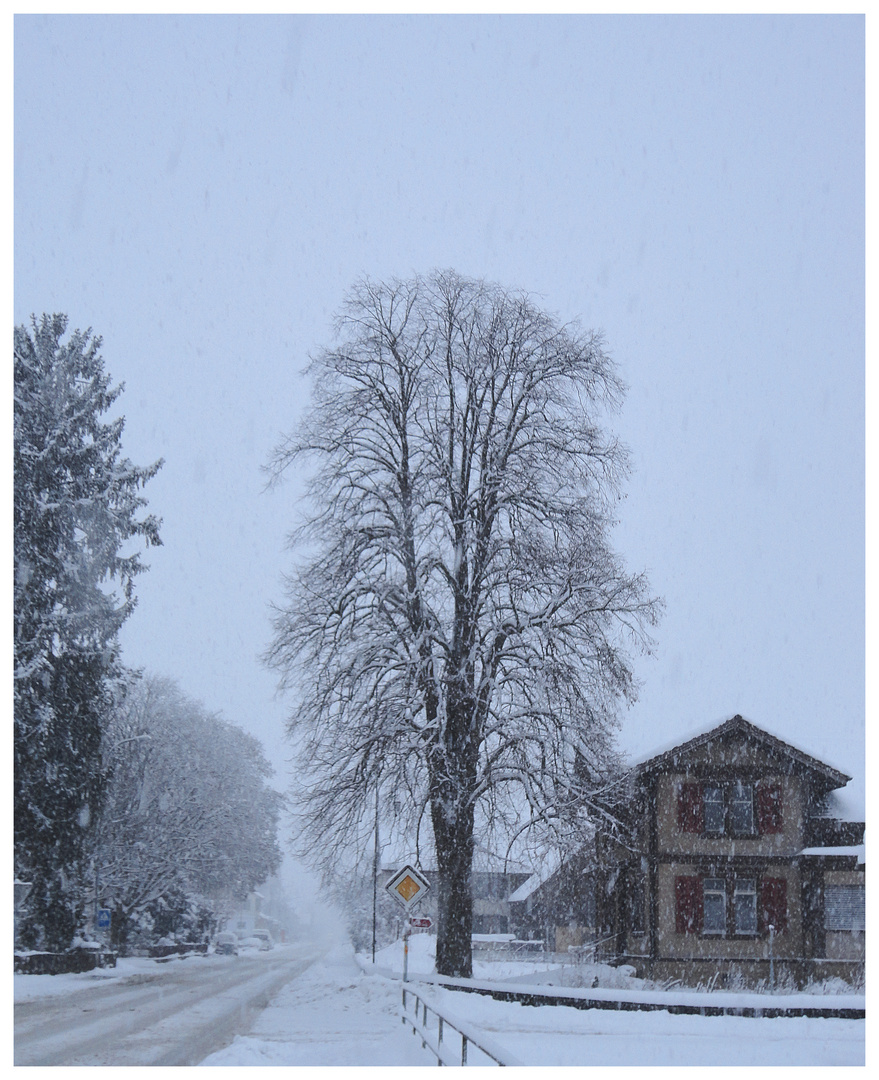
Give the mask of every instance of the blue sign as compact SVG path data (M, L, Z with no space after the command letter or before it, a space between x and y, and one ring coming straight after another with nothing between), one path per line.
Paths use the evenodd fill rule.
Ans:
M111 910L102 908L97 911L97 929L106 929L110 928L111 922Z

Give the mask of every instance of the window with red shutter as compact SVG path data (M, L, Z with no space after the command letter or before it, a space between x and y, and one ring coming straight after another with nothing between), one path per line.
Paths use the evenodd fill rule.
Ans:
M776 933L783 932L787 926L787 880L783 878L764 877L761 884L761 902L762 930L767 933L770 925L774 927Z
M703 923L703 898L702 879L697 876L676 876L675 881L676 929L677 933L697 933L701 931Z
M703 807L702 788L699 783L684 782L680 784L678 791L678 825L682 832L703 833Z
M758 831L762 834L775 834L783 832L783 812L782 787L780 783L773 782L771 783L761 783L757 789L757 805Z

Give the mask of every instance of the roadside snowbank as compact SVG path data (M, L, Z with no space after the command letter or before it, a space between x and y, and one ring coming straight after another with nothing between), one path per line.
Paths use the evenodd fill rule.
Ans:
M814 986L808 991L774 994L744 991L695 989L691 988L656 989L654 984L630 974L631 968L589 963L563 963L537 958L530 960L486 960L473 955L473 983L502 983L506 989L523 991L557 989L569 997L610 1000L704 1007L709 1005L733 1009L785 1008L789 1009L828 1006L840 1009L865 1009L865 995L852 992L841 980L832 980L832 993ZM432 976L435 971L435 935L418 934L410 936L408 970L411 976ZM398 941L376 953L376 968L389 977L400 977L403 966L403 941Z
M28 975L16 973L13 982L14 1002L17 1003L69 993L86 987L114 980L123 980L135 975L154 974L157 970L157 961L150 958L119 958L114 968L98 968L88 972L51 975ZM202 955L190 955L183 957L175 957L173 962L205 963L209 958Z
M114 968L98 968L87 972L52 975L28 975L16 973L13 980L13 996L15 1004L70 993L92 986L139 977L154 975L168 964L186 964L190 966L203 966L207 972L213 964L225 964L229 959L212 953L206 955L193 953L158 959L142 957L119 958ZM273 953L252 951L249 955L258 958L269 958Z
M785 1019L760 1019L721 1016L713 1017L671 1015L667 1012L616 1012L604 1010L582 1010L565 1006L535 1007L500 1001L474 994L467 994L466 1015L470 1023L490 1033L494 1042L503 1045L525 1066L776 1066L821 1065L865 1065L865 1020ZM462 1013L462 993L438 988L430 993L439 1005Z

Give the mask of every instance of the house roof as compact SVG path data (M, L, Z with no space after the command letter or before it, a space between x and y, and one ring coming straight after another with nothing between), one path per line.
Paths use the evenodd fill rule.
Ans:
M783 755L802 767L822 776L831 788L841 787L851 780L850 776L773 735L737 714L713 728L698 734L684 742L664 750L638 763L634 767L637 773L651 772L676 763L680 757L715 740L739 733L754 742L761 743L773 752Z
M533 874L512 893L509 898L509 902L520 902L526 900L559 869L561 862L561 854L556 850L552 850L539 870Z

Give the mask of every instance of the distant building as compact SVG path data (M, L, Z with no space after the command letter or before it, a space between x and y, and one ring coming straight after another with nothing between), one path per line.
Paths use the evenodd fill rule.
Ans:
M281 943L291 940L291 936L295 931L296 918L289 907L280 882L276 877L272 877L261 886L261 891L250 891L243 903L227 903L225 913L221 919L220 929L236 933L241 938L251 936L254 930L269 930L274 941Z
M542 869L530 876L510 897L511 923L518 939L540 941L547 952L566 954L573 950L586 949L590 954L603 935L599 922L599 906L597 902L597 871L594 853L583 851L563 859L558 855L548 857Z
M499 871L473 870L471 877L471 885L473 904L473 919L472 934L477 935L509 935L512 931L510 896L530 875L524 871ZM432 887L424 899L419 901L413 913L427 916L436 921L437 915L438 875L435 870L419 870ZM379 889L384 893L384 888L401 867L382 869L379 875Z

